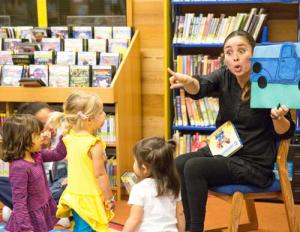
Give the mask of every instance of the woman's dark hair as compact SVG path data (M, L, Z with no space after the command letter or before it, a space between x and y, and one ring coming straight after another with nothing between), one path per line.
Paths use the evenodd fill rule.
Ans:
M248 43L251 47L253 53L254 48L256 44L256 43L254 39L248 32L241 30L237 30L232 32L225 38L224 43L224 47L228 40L234 37L239 36L244 38ZM250 79L245 85L242 90L241 99L244 102L248 101L250 98Z
M146 138L140 141L135 145L133 150L135 158L140 169L144 164L150 171L150 176L156 180L157 186L157 196L161 196L170 193L176 197L178 197L180 190L180 184L177 172L175 167L173 154L174 155L176 144L173 140L166 142L163 138L155 137L149 137L151 138Z
M17 114L30 114L34 115L39 111L42 109L46 108L50 110L51 110L51 108L47 103L41 102L30 102L32 103L27 102L29 103L24 103L21 105L20 106L17 111Z
M11 116L4 122L2 132L3 139L2 146L2 150L1 159L6 162L10 162L14 160L23 159L25 155L25 151L32 146L32 134L36 133L40 133L43 129L43 124L35 116L28 114L23 114L21 115Z

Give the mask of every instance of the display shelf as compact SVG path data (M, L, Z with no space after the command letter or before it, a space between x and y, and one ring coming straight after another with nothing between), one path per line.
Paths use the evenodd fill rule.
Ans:
M116 143L107 143L108 147L115 147L116 151L117 165L117 173L116 186L112 187L117 194L117 199L121 199L122 190L122 186L120 178L123 173L127 171L131 171L133 163L132 148L134 145L142 136L141 131L142 126L141 115L141 81L140 58L140 49L139 32L135 31L128 49L119 67L109 88L98 88L94 87L76 88L72 88L36 87L32 88L28 87L10 87L0 86L0 100L5 106L7 113L13 109L9 106L16 102L33 102L38 101L52 103L63 103L69 94L78 90L85 91L99 95L104 104L108 104L114 107L116 126Z

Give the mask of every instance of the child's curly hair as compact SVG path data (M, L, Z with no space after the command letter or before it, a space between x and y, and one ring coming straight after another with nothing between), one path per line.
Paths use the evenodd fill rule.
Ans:
M6 162L11 162L19 159L23 159L25 155L25 151L32 146L32 134L36 133L36 134L40 133L43 129L43 124L35 116L28 114L18 115L9 117L4 123L2 131L3 140L2 145L2 150L1 159Z

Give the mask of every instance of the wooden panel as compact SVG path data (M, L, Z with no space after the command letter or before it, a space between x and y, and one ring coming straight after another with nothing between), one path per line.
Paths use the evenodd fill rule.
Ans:
M154 72L148 71L150 72L143 72L142 75L142 80L143 92L144 96L146 93L147 95L152 94L157 94L164 95L163 74L162 72Z
M268 40L271 41L288 41L286 40L293 41L297 41L297 21L295 20L270 20L268 21L269 31L269 36Z
M159 136L163 136L164 132L164 126L163 85L164 85L163 78L163 4L163 0L134 0L133 7L134 5L134 24L135 28L139 29L141 33L140 36L142 61L142 97L143 106L142 108L143 116L142 125L143 137L158 135Z
M143 117L143 137L155 136L159 136L163 137L164 135L164 117L145 116L143 116Z

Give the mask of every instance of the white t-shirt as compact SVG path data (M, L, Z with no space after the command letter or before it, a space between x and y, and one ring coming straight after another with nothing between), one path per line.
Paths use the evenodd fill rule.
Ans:
M176 202L181 200L180 197L176 199L172 196L162 196L156 197L157 193L156 188L156 183L154 179L150 178L147 178L134 185L130 193L128 204L142 206L144 210L143 218L140 227L137 231L140 232L178 232L177 226L176 209Z

